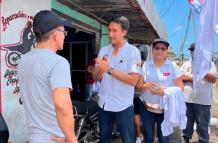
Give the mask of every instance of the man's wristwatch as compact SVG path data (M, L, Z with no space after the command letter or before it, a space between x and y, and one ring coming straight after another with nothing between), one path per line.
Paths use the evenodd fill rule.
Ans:
M111 67L110 67L107 73L110 75L111 75L114 69Z

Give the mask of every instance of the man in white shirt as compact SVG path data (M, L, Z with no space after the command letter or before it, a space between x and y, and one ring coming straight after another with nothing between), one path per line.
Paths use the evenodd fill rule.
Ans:
M141 58L139 50L135 47L129 44L124 38L127 34L129 27L129 20L125 17L121 16L111 20L108 27L109 31L109 37L111 44L101 49L98 56L96 60L96 65L93 72L93 78L96 80L101 80L101 85L98 93L99 97L99 116L100 138L100 143L109 143L110 141L113 125L115 121L118 126L121 137L123 143L131 143L135 142L134 117L133 103L134 91L134 86L136 85L139 75L141 62Z
M192 138L193 130L194 123L196 122L197 126L197 129L198 139L200 143L207 143L209 140L208 127L210 119L210 112L212 96L212 91L213 85L216 81L216 77L217 71L214 63L212 61L210 71L206 74L202 80L198 82L196 87L196 91L193 91L192 76L193 78L192 71L192 60L194 57L194 52L195 46L196 45L192 44L189 49L191 53L192 57L192 59L184 63L181 68L182 76L180 77L183 81L185 86L184 87L184 95L186 103L187 109L186 113L187 119L187 123L186 128L183 132L183 139L185 143L188 143L190 138Z

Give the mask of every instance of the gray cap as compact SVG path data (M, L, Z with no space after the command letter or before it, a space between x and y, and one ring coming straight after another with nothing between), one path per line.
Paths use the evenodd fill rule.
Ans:
M169 43L164 39L162 38L158 38L160 39L155 39L152 45L153 45L153 48L156 44L160 43L164 43L162 44L166 45L167 49L169 47Z

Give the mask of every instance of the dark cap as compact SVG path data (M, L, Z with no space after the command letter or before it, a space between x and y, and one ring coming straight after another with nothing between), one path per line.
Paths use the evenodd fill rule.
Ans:
M188 49L189 50L194 50L195 48L195 43L192 43Z
M70 21L65 20L60 17L54 12L50 10L43 10L39 12L34 16L33 23L33 31L36 37L42 35L43 35L59 26L63 26L72 27L72 23L71 25Z
M153 48L156 44L160 43L164 44L167 48L169 47L169 43L165 40L162 38L158 38L160 39L155 39L152 45L153 45Z

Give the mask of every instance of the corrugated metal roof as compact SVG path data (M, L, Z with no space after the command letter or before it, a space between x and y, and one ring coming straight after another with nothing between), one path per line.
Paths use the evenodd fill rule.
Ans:
M118 16L125 16L130 20L131 26L130 24L130 29L128 34L128 38L131 40L139 43L143 41L146 42L151 42L156 38L160 37L164 38L168 38L163 24L162 23L157 11L153 2L153 0L58 0L59 2L64 4L67 5L73 9L82 13L87 13L85 14L100 21L105 24L113 17Z

